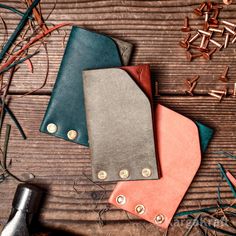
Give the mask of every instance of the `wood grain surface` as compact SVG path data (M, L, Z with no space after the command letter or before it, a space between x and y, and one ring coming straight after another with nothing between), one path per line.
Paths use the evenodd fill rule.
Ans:
M212 61L207 62L203 59L198 59L190 63L186 61L184 50L177 45L184 34L180 30L185 16L189 16L192 27L196 30L201 21L191 11L202 2L195 0L162 0L158 1L98 0L58 0L55 9L47 21L54 24L66 21L131 42L135 45L131 64L150 63L151 67L153 80L158 80L160 87L160 97L156 97L156 101L195 120L200 121L215 129L215 136L202 160L202 164L178 211L189 209L196 209L202 206L209 206L216 205L217 195L217 187L221 178L217 166L219 162L236 174L236 160L226 158L213 152L220 151L227 151L235 153L236 145L236 98L227 97L220 103L215 99L207 95L208 89L221 88L226 84L219 81L218 77L226 64L230 66L229 75L230 79L227 84L232 92L236 69L235 52L235 45L230 44L228 48L215 54ZM40 217L40 222L46 227L45 232L53 229L61 230L60 235L112 235L162 235L156 227L113 207L102 215L106 223L102 228L99 224L98 212L106 208L109 195L114 187L114 183L103 185L106 191L90 182L83 173L87 176L91 175L89 149L39 132L39 127L47 105L63 53L63 38L69 33L70 27L66 27L58 32L54 32L47 40L50 60L50 70L48 82L45 87L33 95L20 97L26 92L38 87L42 84L46 71L46 58L43 50L32 60L34 65L33 75L27 70L27 66L23 64L15 76L10 90L9 105L21 123L28 137L26 141L21 138L18 131L10 119L6 117L5 123L12 123L12 130L9 151L9 158L13 161L11 171L19 177L24 173L32 173L37 177L34 181L43 186L48 192ZM6 221L10 211L12 198L17 185L16 181L9 179L0 185L0 230ZM201 76L196 89L196 96L192 97L185 96L183 80L197 74ZM15 29L20 17L1 8L0 13L6 22L10 33ZM235 17L236 3L225 7L220 16L225 19L236 23ZM233 196L225 181L221 185L221 194L224 201L229 202L233 201ZM41 0L42 13L47 16L54 5L55 1L49 0ZM184 225L182 227L176 226L171 227L168 235L182 235L186 229ZM8 0L0 2L17 8L24 11L24 6L21 1ZM0 40L3 41L3 29L1 24ZM98 199L104 196L103 200L94 200L94 192ZM194 231L189 235L201 235Z

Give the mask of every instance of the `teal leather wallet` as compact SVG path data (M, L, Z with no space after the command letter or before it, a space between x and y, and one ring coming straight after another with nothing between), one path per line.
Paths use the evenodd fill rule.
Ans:
M214 132L215 131L211 128L197 121L195 121L196 124L198 128L200 139L201 149L202 153L206 153L205 152L213 136Z
M94 32L79 27L73 26L68 41L60 67L58 74L47 109L40 128L40 131L60 138L87 146L88 146L88 137L86 123L82 77L82 71L88 69L116 67L122 66L122 63L127 64L131 53L132 45L126 42L119 40Z

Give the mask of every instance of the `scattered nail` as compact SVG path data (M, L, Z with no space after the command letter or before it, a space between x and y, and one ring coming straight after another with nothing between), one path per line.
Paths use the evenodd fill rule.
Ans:
M219 19L219 14L221 13L221 9L223 9L223 5L210 1L205 1L201 3L198 7L194 9L194 13L199 16L203 16L202 17L204 21L203 29L197 29L197 32L190 38L190 32L187 36L187 40L182 40L179 42L180 46L186 49L186 51L192 51L190 52L186 52L187 61L191 61L195 58L203 56L205 60L210 60L212 55L216 52L228 47L230 41L233 45L236 41L236 24L228 21ZM180 29L184 32L188 32L191 30L191 26L189 24L189 18L186 16L184 19L184 26ZM224 42L216 41L213 37L218 35L222 37L225 34ZM201 37L199 45L193 44L196 40ZM214 44L216 47L212 48L210 44ZM202 52L200 54L195 51ZM220 78L224 80L223 76ZM228 0L228 4L231 0ZM224 27L218 27L222 25Z
M189 26L189 18L187 17L185 17L184 21L184 25L181 29L182 32L189 32L191 30Z
M218 24L219 23L218 18L220 12L220 8L217 6L212 8L214 9L214 14L209 20L209 22L212 24Z
M180 41L179 44L181 47L188 49L189 48L189 44L188 40L190 39L191 35L191 33L188 33L183 40Z
M190 62L195 58L203 56L202 55L202 53L194 54L190 53L192 52L187 51L186 53L186 57L189 62Z
M209 24L209 29L210 27L213 28L218 28L219 26L219 24Z
M194 9L194 13L199 16L202 16L203 14L203 9L205 8L206 4L206 2L205 2L201 3L201 4L198 8Z
M209 60L210 60L212 55L214 54L217 49L217 47L213 48L210 52L207 52L209 53L205 52L203 54L204 59Z
M219 48L220 51L222 49L224 45L219 43L216 41L212 39L208 40Z
M236 97L236 83L234 83L233 95L231 96Z
M220 94L226 96L227 96L228 90L226 87L224 90L210 90L211 93Z
M218 28L219 26L219 24L211 24L207 22L205 22L204 27L205 32L206 31L210 28Z
M236 36L235 35L232 41L232 44L234 44L236 40Z
M220 103L223 97L223 95L219 95L211 92L208 92L208 96L209 94L210 96L218 98L219 102L220 100Z
M189 90L186 90L185 92L187 95L194 96L193 91L195 88L197 84L197 81L193 82L193 83Z
M194 76L192 79L186 79L185 81L185 85L186 85L190 88L191 88L194 82L197 81L198 81L199 77L199 75Z
M189 41L189 43L191 43L195 41L196 39L200 37L200 33L198 31Z
M228 27L229 26L225 26L225 30L226 30L234 36L236 35L236 32Z
M228 21L222 20L221 23L225 25L230 26L235 28L236 26L236 24L232 23Z
M215 28L211 27L210 26L209 31L213 32L220 33L221 37L224 33L225 28L221 29L217 29Z
M188 42L180 41L179 44L182 48L188 49L190 45L189 44Z
M208 22L209 16L209 12L207 11L208 12L204 12L205 18L205 22Z
M231 0L223 0L223 3L227 5L233 4L231 3L234 1Z
M203 30L198 29L200 30L197 31L204 35L210 37L212 36L212 32L208 32Z
M231 34L227 33L226 34L224 45L224 48L227 48L228 46L230 35Z
M207 48L204 46L206 41L206 35L203 35L202 38L200 46L200 50L203 51Z
M219 80L221 80L223 82L227 82L228 80L227 74L229 69L229 66L226 66L222 74L219 78Z
M211 1L210 1L208 1L207 4L207 9L209 13L212 9L213 7L213 5Z

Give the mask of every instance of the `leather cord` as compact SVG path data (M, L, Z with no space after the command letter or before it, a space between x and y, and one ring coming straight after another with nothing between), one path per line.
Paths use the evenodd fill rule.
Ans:
M201 213L202 212L206 212L208 213L210 211L219 209L219 207L222 208L231 208L236 209L236 206L228 204L219 204L219 206L215 206L203 208L194 210L184 211L179 212L175 214L175 218L179 217L184 216L195 214Z
M39 53L39 51L37 51L32 54L25 56L27 57L22 58L19 60L13 63L7 67L0 71L0 75L12 68L19 64L20 64L29 59L35 55Z
M35 0L32 4L26 11L23 16L16 28L12 35L11 35L9 39L4 46L0 54L0 62L2 61L7 52L18 36L24 27L26 23L28 20L28 16L31 15L33 8L37 6L40 1L41 0Z
M213 230L217 232L222 233L224 235L230 235L235 236L235 233L228 231L215 227L214 226L207 223L201 220L201 218L197 219L193 218L195 217L189 216L189 218L197 220L196 221L196 223L202 226L207 228L208 229Z
M14 122L21 135L23 139L27 139L27 138L23 130L23 129L17 119L12 111L7 105L5 102L4 107L4 111L3 118L4 120L5 113L8 113L11 118ZM2 104L2 99L0 99L0 104Z
M24 15L24 13L15 8L8 6L4 4L0 3L0 8L3 8L13 12L14 13L15 13L23 17ZM34 18L32 16L28 16L29 19L33 20Z

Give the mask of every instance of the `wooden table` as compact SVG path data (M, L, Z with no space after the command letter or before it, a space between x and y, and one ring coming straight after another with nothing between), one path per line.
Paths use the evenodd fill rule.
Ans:
M217 79L226 65L230 65L228 86L232 92L236 72L235 45L230 44L228 48L214 54L212 61L206 61L202 58L191 62L187 62L184 51L177 43L184 36L180 30L185 16L190 17L190 23L194 29L199 28L198 24L203 20L196 17L192 12L201 2L196 0L149 0L145 1L131 0L74 0L58 0L55 9L47 22L57 23L66 21L131 42L135 45L131 64L150 63L151 67L153 80L159 81L161 97L155 97L157 101L189 117L202 122L215 129L215 135L206 154L202 158L202 164L189 190L181 204L179 210L194 209L204 206L216 205L217 196L217 187L221 177L216 167L219 162L236 174L236 161L211 152L224 151L234 152L236 148L236 99L228 96L220 103L215 99L207 95L209 89L221 88L225 85ZM106 207L108 197L115 185L109 184L103 186L107 191L104 199L98 202L92 199L91 195L94 191L101 194L101 190L86 179L82 174L90 175L90 154L87 148L55 138L39 132L39 127L49 99L64 49L63 44L63 39L69 32L70 26L58 33L54 32L48 39L48 48L50 60L50 74L46 86L35 94L21 98L21 95L42 85L46 70L46 59L43 50L32 60L34 64L34 74L28 71L27 67L24 63L15 76L10 90L11 94L9 104L22 125L28 138L25 142L8 116L4 124L9 123L13 124L8 157L13 162L11 171L18 176L27 172L33 173L37 177L34 181L48 187L48 195L40 217L40 222L49 227L62 230L75 235L160 235L156 227L144 222L113 207L101 216L106 222L105 227L100 226L98 220L98 212ZM13 179L9 179L0 185L0 221L1 227L6 221L10 211L12 198L17 184ZM184 80L198 74L200 79L193 98L184 94ZM5 19L10 34L19 20L18 16L0 8L1 16ZM236 23L235 15L236 3L224 8L220 16L225 19ZM232 201L233 197L224 180L222 184L222 198L226 201ZM41 6L45 17L53 7L54 0L42 1ZM24 11L24 6L20 1L14 0L0 1ZM169 235L183 235L184 230L178 227L171 227ZM86 193L78 194L73 188L75 180L77 189ZM0 29L1 41L3 38L3 28Z

